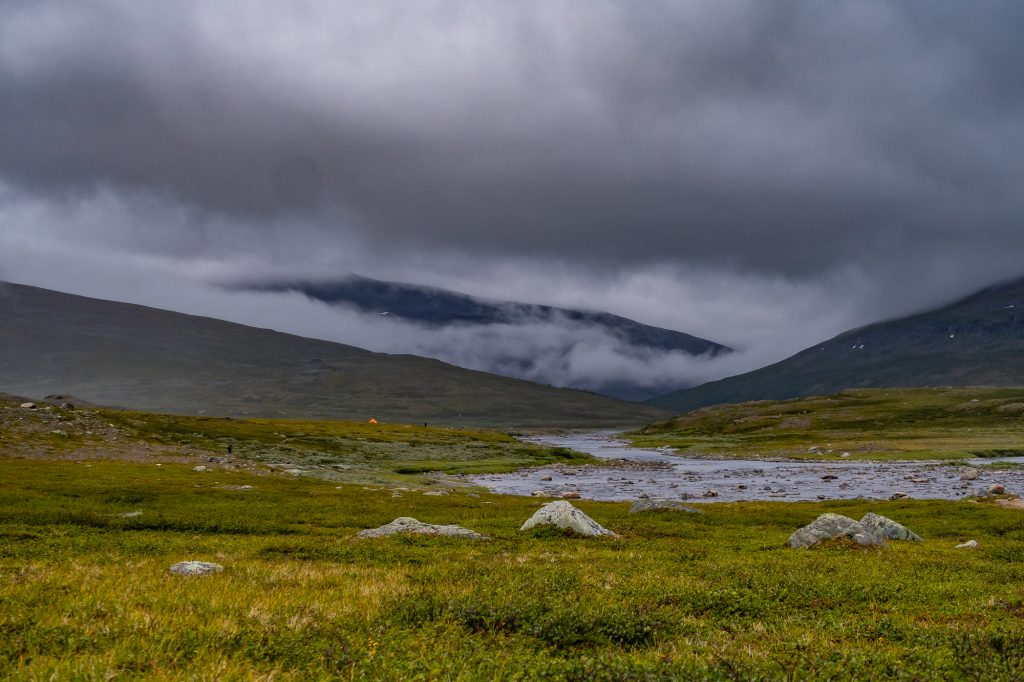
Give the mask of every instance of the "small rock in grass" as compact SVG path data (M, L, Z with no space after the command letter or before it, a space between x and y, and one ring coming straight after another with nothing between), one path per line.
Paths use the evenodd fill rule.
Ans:
M536 497L546 496L545 495L544 491L540 490L535 490L531 492L531 496Z
M666 499L638 499L632 503L629 513L632 514L648 511L660 510L675 511L697 514L704 514L701 510L686 506L678 501Z
M787 541L787 546L794 548L806 548L827 540L836 539L848 539L864 546L884 546L884 541L874 535L860 523L843 515L831 513L826 513L821 515L810 524L799 529L793 533Z
M890 500L897 500L906 499L910 497L909 493L902 491L896 491L890 496Z
M615 533L605 528L568 502L559 500L545 504L524 523L520 530L525 531L535 527L549 525L573 531L579 535L591 537L598 536L619 537Z
M172 574L189 576L196 575L205 575L222 571L224 567L215 563L199 561L182 561L171 566L169 570Z
M24 409L36 409L36 404L32 402L26 402L21 404L20 403L20 407Z
M141 516L143 512L139 510L130 512L118 514L119 517L124 518L133 518Z
M960 475L960 480L966 481L970 481L977 480L980 475L980 471L975 468L968 468Z
M428 491L423 493L423 495L428 496L446 496L448 492L442 491Z
M200 465L193 467L192 471L197 472L204 472L209 471L207 467L203 465Z
M914 533L904 526L886 517L869 512L861 519L860 524L875 536L879 538L891 540L899 540L922 541L921 537Z
M960 549L967 548L972 549L977 547L978 545L977 541L973 539L957 545L955 548Z
M457 525L445 525L427 524L410 517L400 517L385 525L374 529L361 530L357 533L358 537L369 538L384 537L399 534L411 534L453 537L467 539L490 539L484 535Z
M573 491L565 491L560 495L564 499L580 499L581 497L580 493Z
M987 490L987 495L998 495L1005 494L1006 490L1005 486L998 484L994 484L989 486Z

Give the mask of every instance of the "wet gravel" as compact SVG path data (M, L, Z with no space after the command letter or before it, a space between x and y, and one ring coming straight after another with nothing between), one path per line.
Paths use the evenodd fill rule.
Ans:
M962 477L971 467L999 461L1024 463L1024 457L972 461L969 466L917 461L883 462L849 461L810 462L793 460L747 460L677 457L664 450L632 448L609 432L560 436L539 436L528 441L583 451L608 461L608 466L584 465L560 465L523 470L508 474L475 476L473 481L498 493L528 495L538 491L545 496L557 497L567 493L576 493L582 498L602 500L631 500L645 497L712 501L765 500L808 500L857 498L888 499L898 495L916 498L954 499L986 493L989 486L999 483L1012 493L1024 492L1024 466L1000 470L977 469L977 479L964 481Z

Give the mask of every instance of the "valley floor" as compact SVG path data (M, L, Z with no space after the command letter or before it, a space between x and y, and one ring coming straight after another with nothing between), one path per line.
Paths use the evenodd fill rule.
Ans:
M698 505L704 514L656 511L630 515L628 503L579 501L577 506L621 538L585 539L547 530L520 532L519 528L545 499L493 495L458 484L461 473L504 469L553 461L577 461L578 455L518 443L503 435L394 427L385 433L356 425L175 418L84 410L27 410L8 403L0 421L0 677L7 679L675 680L680 679L1022 679L1024 668L1024 512L988 499L729 503ZM925 540L866 550L834 543L804 551L784 547L790 533L826 510L856 517L873 510L907 525ZM482 541L424 537L358 538L355 533L401 517L464 526L491 537ZM173 576L168 567L185 559L217 562L224 571L205 576ZM443 477L429 473L447 450L454 454ZM969 538L978 542L976 549L955 549Z
M6 459L0 460L0 677L18 679L443 679L959 679L1020 679L1024 672L1024 533L1021 511L984 503L939 501L707 504L702 515L662 512L628 515L626 503L580 502L580 508L623 537L616 540L580 539L549 532L521 533L517 529L538 506L535 499L457 492L442 496L226 469L195 472L190 464ZM836 545L806 551L783 547L788 534L826 510L856 516L871 510L905 523L925 538L923 543L892 543L883 550L858 550ZM400 517L462 525L492 536L486 541L414 537L358 539L355 532ZM170 575L169 565L187 559L218 562L225 571L200 578ZM967 538L979 541L975 550L953 549Z

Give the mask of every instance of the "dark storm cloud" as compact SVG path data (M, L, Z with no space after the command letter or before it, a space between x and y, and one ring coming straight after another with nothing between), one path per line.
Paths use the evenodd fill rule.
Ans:
M192 213L169 248L204 253L210 216L227 217L254 250L282 220L301 220L314 244L344 232L378 244L628 265L655 262L707 264L802 277L847 264L867 267L919 250L984 258L987 251L1023 250L1019 186L1024 178L1024 93L1018 67L1024 60L1024 7L1018 3L844 2L539 2L507 3L41 2L0 3L0 180L39 196L65 199L102 189L131 196L152 195Z

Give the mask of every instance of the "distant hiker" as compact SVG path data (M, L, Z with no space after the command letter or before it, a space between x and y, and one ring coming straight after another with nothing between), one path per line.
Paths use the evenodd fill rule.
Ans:
M228 454L232 454L233 450L233 446L232 444L228 444L227 447L227 452Z

